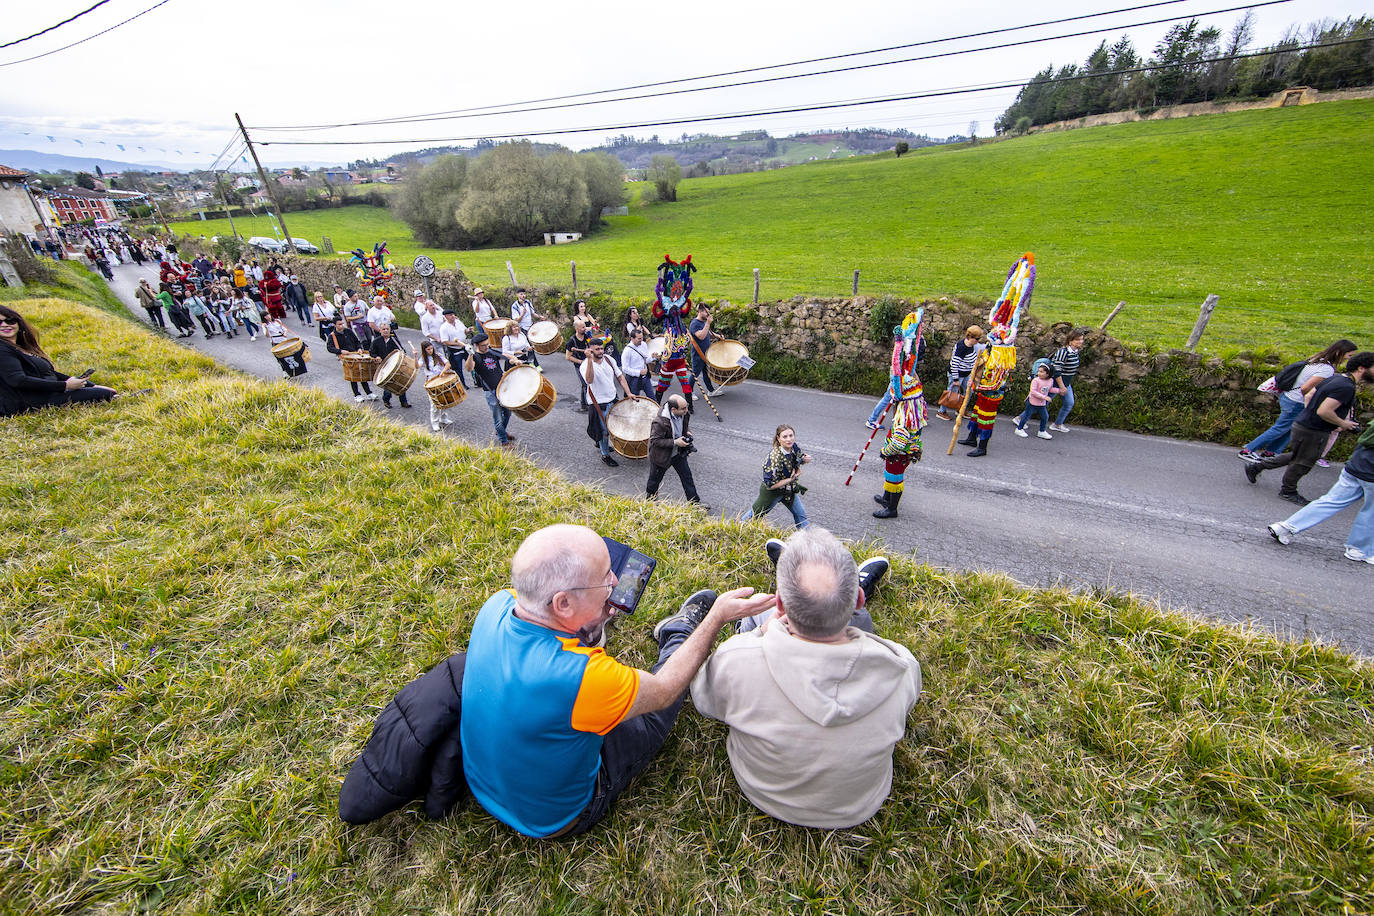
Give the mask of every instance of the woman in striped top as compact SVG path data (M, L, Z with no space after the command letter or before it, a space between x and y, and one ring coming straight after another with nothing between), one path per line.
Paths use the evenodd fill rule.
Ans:
M955 344L950 361L947 382L947 391L953 391L962 396L967 390L972 371L978 355L983 348L982 340L983 334L981 327L974 325L967 328L963 338ZM935 414L942 419L954 419L942 405Z
M1070 334L1067 344L1056 351L1051 358L1051 371L1055 378L1056 387L1064 390L1061 403L1055 423L1051 424L1050 429L1060 432L1067 432L1071 430L1064 423L1075 404L1073 383L1079 370L1080 359L1079 352L1084 342L1085 333L1084 329L1074 329Z

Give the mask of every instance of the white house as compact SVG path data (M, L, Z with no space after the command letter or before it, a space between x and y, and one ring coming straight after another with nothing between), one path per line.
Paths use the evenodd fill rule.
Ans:
M577 232L556 232L552 233L544 233L545 245L553 245L571 243L581 239L583 233Z
M0 165L0 232L7 234L21 233L31 235L42 233L58 221L47 201L42 198L35 198L30 192L26 184L29 174L24 171Z

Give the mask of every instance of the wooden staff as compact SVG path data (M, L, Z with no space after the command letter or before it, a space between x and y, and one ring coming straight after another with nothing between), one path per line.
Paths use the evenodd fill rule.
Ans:
M706 400L715 415L718 422L723 422L723 419L719 413L706 390L706 386L702 384L702 395ZM697 343L694 336L689 331L687 335L689 341L699 356L701 356L703 363L708 365L706 358L700 347ZM688 370L693 379L694 389L695 389L698 378L689 368Z
M861 451L844 485L849 486L867 450L877 433L881 430L889 408L893 405L889 404L883 411L876 426L872 431L865 445Z
M975 391L975 380L985 360L986 349L979 353L969 378L969 384L959 411L954 421L954 428L947 454L952 455L956 444L961 426L970 401Z

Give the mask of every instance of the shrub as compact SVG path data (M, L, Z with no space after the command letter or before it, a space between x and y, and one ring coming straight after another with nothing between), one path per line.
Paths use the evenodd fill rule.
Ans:
M907 305L901 300L892 296L882 296L877 299L870 309L869 318L870 337L875 343L886 344L892 340L892 329L901 323L907 311Z

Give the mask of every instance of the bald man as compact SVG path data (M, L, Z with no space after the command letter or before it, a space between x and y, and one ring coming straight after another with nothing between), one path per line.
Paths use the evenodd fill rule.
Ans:
M495 593L480 609L471 634L462 684L461 746L464 772L471 792L488 812L520 833L533 837L571 836L585 832L605 817L614 801L660 750L683 704L687 685L710 651L715 636L727 624L770 609L775 598L743 587L719 595L708 589L691 595L676 614L659 622L653 632L660 649L657 663L649 672L618 663L598 647L616 610L607 603L616 582L604 540L586 526L556 525L531 533L512 558L512 588Z

